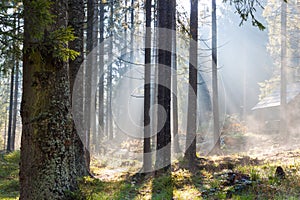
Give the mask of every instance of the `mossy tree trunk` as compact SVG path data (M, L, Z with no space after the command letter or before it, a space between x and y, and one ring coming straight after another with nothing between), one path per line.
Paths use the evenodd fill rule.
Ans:
M21 114L22 118L21 162L20 171L20 199L25 200L31 200L43 199L52 200L67 199L68 191L74 191L77 187L75 175L76 171L75 165L73 135L72 130L72 121L69 110L70 108L70 93L67 64L58 56L59 54L56 44L60 41L52 35L57 31L67 26L67 10L68 2L61 0L51 1L43 0L45 1L24 0L24 44L23 67L23 90Z

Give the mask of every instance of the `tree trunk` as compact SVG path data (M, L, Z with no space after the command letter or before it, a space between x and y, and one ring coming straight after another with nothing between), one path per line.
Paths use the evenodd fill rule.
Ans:
M218 87L218 78L217 71L218 73L217 64L217 33L216 14L216 0L212 0L212 80L213 100L213 110L214 138L214 148L215 150L220 149L220 137L219 118L219 106Z
M15 67L13 63L11 74L10 87L10 93L9 110L9 116L8 127L7 144L7 151L9 152L13 151L12 146L12 124L13 108L13 103L14 85L14 81Z
M287 105L286 107L287 102L286 97L287 99L287 91L286 68L287 62L286 43L286 29L287 21L286 17L287 11L287 3L283 1L282 0L281 9L281 80L280 99L280 132L287 140L287 121L286 116L287 118L286 110L287 112Z
M103 138L104 134L104 43L103 45L104 39L104 5L102 1L100 1L99 4L100 11L99 12L99 24L100 30L99 28L100 35L99 44L99 80L98 107L98 124L99 122L98 129L98 136L97 140L98 144L96 147L96 150L98 153L99 149L99 143L102 138Z
M191 37L190 41L189 58L189 81L188 100L187 133L185 159L187 159L189 163L190 168L194 167L196 156L196 145L197 111L197 83L198 53L198 0L191 0L190 24L190 29Z
M15 145L16 127L17 120L18 106L18 98L19 76L19 61L17 58L16 63L15 80L14 98L13 113L12 126L11 143L11 150L14 151L15 149Z
M143 159L144 167L144 171L145 173L150 172L152 168L151 153L151 140L150 136L151 126L150 115L149 110L150 112L151 98L151 90L150 86L151 74L151 47L150 49L151 43L151 0L146 0L145 11L146 9L146 24L145 45L145 77L144 82L145 80L144 87L144 155Z
M97 0L93 0L93 5L92 12L93 10L92 27L92 50L91 65L92 69L91 80L92 92L96 91L97 79L98 76L96 72L98 68L97 64L98 50L97 45L98 47L98 31L99 27L98 12L98 2ZM95 94L91 94L90 117L91 122L90 123L91 128L92 144L92 151L95 151L96 141L97 136L96 127L96 99Z
M77 91L73 91L73 86L78 72L83 62L84 56L83 52L84 48L83 39L83 26L85 13L84 12L84 0L76 0L72 1L69 1L69 5L68 10L69 18L68 25L74 28L74 34L77 38L69 43L69 48L81 53L77 58L69 61L69 76L70 82L71 100L74 101L73 104L75 103L77 108L81 107L82 108L79 112L79 119L83 125L83 88L81 84L76 90ZM83 142L79 136L79 134L83 134L84 130L82 127L75 127L74 122L72 130L74 139L75 160L76 170L76 175L79 177L87 176L89 174L88 169L87 161L89 157L89 153L83 144ZM73 93L75 93L80 97L75 99L72 98Z
M54 200L67 199L68 191L74 191L77 187L75 175L75 164L72 128L72 120L70 114L70 92L68 76L67 64L54 54L56 53L55 43L60 41L54 40L50 42L49 35L55 31L67 26L67 2L60 0L52 1L49 12L56 17L54 22L43 27L40 21L32 20L39 18L41 14L49 11L47 7L37 9L31 0L24 0L24 43L23 66L23 85L22 108L21 110L22 122L21 159L20 170L20 200L30 200L45 199ZM40 29L36 29L38 24ZM36 48L43 47L39 50ZM38 47L35 45L39 43Z
M171 8L172 18L172 30L174 31L172 35L172 46L173 50L172 59L172 66L173 70L172 79L172 116L173 122L172 126L173 140L173 149L174 153L180 153L179 141L178 134L178 111L177 92L177 55L176 50L177 46L176 41L177 40L176 33L176 0L174 0Z
M14 98L13 103L14 101L13 110L12 128L11 141L11 150L13 151L15 150L15 146L16 128L17 119L18 109L18 100L19 82L19 59L17 55L15 55L15 68L16 66L15 73L15 81L14 88L15 86L14 93ZM20 18L18 18L18 19L15 23L15 28L17 29L16 31L16 35L19 35L19 27L18 29L20 22ZM17 48L15 45L15 49Z
M109 139L113 139L114 135L113 134L113 128L112 109L112 66L113 68L112 63L108 66L107 86L107 121L108 133L108 137ZM114 5L112 1L111 0L110 7L110 36L112 39L113 35L113 27L114 21L113 23ZM111 38L109 45L109 56L113 57L112 56L113 51L113 42Z
M158 111L158 124L157 145L156 168L162 168L167 172L171 167L171 131L170 116L171 96L170 92L171 84L171 61L172 53L171 55L172 45L172 37L169 36L167 30L171 31L172 27L172 14L168 11L171 5L173 0L158 0L158 28L159 26L158 35L158 86L158 104L162 107Z

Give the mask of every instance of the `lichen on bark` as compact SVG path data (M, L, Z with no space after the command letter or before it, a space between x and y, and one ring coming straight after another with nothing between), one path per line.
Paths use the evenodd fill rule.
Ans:
M49 34L55 30L59 30L63 27L67 28L67 4L64 0L48 1L49 4L45 3L46 0L36 0L37 1L24 0L24 46L23 65L24 69L23 74L23 90L21 114L22 118L21 162L20 169L20 199L29 200L43 199L52 200L66 199L69 191L77 190L74 151L74 144L72 130L72 119L70 113L70 88L68 76L68 68L63 59L54 55L55 45L49 45ZM54 21L45 26L41 26L43 33L33 33L36 25L32 19L38 19L39 10L35 10L37 2L45 2L41 5L50 5L47 11L43 10L42 12L49 12L51 16L60 16L53 18Z

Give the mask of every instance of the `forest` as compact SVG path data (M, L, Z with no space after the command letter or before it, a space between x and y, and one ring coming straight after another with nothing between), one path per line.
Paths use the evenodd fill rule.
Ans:
M149 199L153 200L242 199L300 199L300 13L300 0L92 0L0 0L0 199L7 200L132 200Z

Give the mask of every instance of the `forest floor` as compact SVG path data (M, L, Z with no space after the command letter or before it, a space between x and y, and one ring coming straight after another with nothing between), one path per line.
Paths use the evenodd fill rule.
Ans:
M149 175L144 177L138 174L132 174L124 172L120 172L104 168L97 168L101 174L96 175L97 179L86 178L82 180L81 189L82 194L90 199L117 199L121 200L126 199L155 199L159 200L164 199L192 200L197 199L293 199L300 199L300 150L295 150L291 151L282 151L278 153L265 154L255 158L245 155L212 156L199 158L196 170L190 171L184 167L186 165L182 162L178 162L172 165L172 171L171 175L160 174L159 176ZM283 169L284 174L276 171L279 166Z
M242 133L234 133L223 135L223 142L222 149L218 152L218 156L208 156L204 154L198 156L197 167L193 171L189 171L185 166L184 161L177 161L172 166L172 171L170 175L162 174L158 176L151 174L144 177L139 174L129 172L121 165L117 168L110 168L102 164L103 159L94 160L92 169L96 179L87 178L83 180L81 186L82 195L89 197L89 199L117 199L121 200L126 199L158 199L156 200L167 199L190 200L199 199L300 199L300 136L297 134L292 134L288 137L277 134L257 134L249 132ZM280 172L280 168L283 169L284 176ZM276 173L278 167L279 173Z
M272 135L254 135L251 133L245 133L242 137L239 135L228 136L224 138L225 146L223 146L219 156L207 156L199 155L195 169L191 171L187 169L184 161L178 161L172 164L172 172L168 174L161 174L157 176L150 174L146 176L137 173L129 172L121 166L113 169L106 166L97 159L93 160L91 168L96 178L85 177L80 181L80 191L73 194L73 200L79 199L112 200L116 199L123 200L139 199L164 200L175 199L182 200L209 199L300 199L300 154L299 139L296 135L290 137L291 143L287 142L286 138L276 134ZM19 193L18 172L19 174L19 151L6 154L0 152L0 199L7 200L18 199ZM283 168L283 173L280 172L279 168Z

